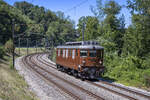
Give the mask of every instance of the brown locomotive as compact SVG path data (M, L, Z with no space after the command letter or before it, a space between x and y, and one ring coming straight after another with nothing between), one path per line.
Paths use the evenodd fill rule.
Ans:
M57 46L57 50L56 63L58 69L62 71L65 71L69 73L74 75L75 76L81 77L83 79L87 78L88 79L93 79L99 76L104 72L103 59L104 52L104 48L98 45L98 43L94 41L83 41L79 42L67 42L65 45L61 46Z

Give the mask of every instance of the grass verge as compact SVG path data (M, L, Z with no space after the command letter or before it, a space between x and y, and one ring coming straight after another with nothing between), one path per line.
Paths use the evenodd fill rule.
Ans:
M28 85L27 84L24 80L17 72L14 68L13 71L10 67L11 59L13 57L6 56L5 55L3 59L0 59L0 98L3 100L39 100L29 89Z
M28 48L28 54L30 54L38 52L43 52L44 48L42 47L40 48L39 46L36 50L36 48ZM18 55L27 55L27 48L16 48L15 51Z

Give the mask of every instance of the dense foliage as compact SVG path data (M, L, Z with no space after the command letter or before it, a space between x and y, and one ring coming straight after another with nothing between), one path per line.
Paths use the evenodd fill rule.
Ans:
M15 27L15 44L18 45L18 37L22 37L20 38L26 37L30 38L30 42L31 41L41 38L40 39L45 36L48 42L49 41L53 41L54 45L59 45L57 44L63 43L67 41L74 41L76 37L75 32L74 24L72 20L65 16L63 12L56 12L56 13L46 9L44 7L40 7L29 3L24 1L22 2L16 2L13 7L9 5L2 0L0 0L0 40L0 44L5 44L11 37L12 39L12 19L14 19ZM22 46L26 46L26 39L22 39L21 44ZM34 44L29 44L32 45Z
M9 40L5 43L5 51L11 54L13 53L13 48L14 50L13 45L13 43L11 39Z
M15 19L15 33L16 37L15 40L17 45L19 36L24 37L22 36L30 37L30 40L34 41L38 39L42 40L43 35L45 35L47 40L55 45L62 44L67 41L82 40L83 23L85 23L85 40L95 40L99 41L101 45L105 47L105 55L104 64L107 70L104 77L108 77L127 84L139 86L150 86L150 7L149 9L150 1L148 0L127 0L127 5L126 5L128 9L131 13L132 23L129 27L125 27L125 15L121 15L120 12L122 8L118 3L113 0L108 0L107 2L103 2L103 0L97 0L96 2L97 4L91 8L91 10L95 16L84 16L79 19L77 30L75 29L74 22L68 16L66 17L63 12L57 11L59 12L53 12L42 7L37 6L24 1L22 2L16 2L13 7L9 5L2 0L0 0L0 45L4 45L12 36L12 19ZM22 39L21 44L22 46L26 46L26 40ZM80 34L79 38L77 38L76 30ZM33 41L32 47L35 45Z
M127 8L131 11L132 19L132 24L126 28L125 25L125 17L124 15L120 15L120 11L122 8L120 5L113 0L110 0L104 3L102 1L104 0L97 0L97 5L92 7L91 9L95 17L87 16L89 17L82 17L79 19L78 30L81 35L80 34L79 40L83 39L82 38L82 33L83 23L85 23L85 40L95 40L99 41L102 46L104 46L105 50L105 54L104 61L106 68L106 72L104 76L127 84L139 86L150 86L150 27L150 8L149 10L150 1L146 0L127 0Z
M0 58L3 58L5 51L4 52L4 47L0 45Z

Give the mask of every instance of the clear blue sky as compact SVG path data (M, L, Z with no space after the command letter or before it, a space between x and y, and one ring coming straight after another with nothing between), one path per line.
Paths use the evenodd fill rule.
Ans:
M73 19L76 23L76 24L78 23L78 19L83 16L93 16L92 11L91 13L90 7L91 5L95 6L96 4L96 0L3 0L5 1L11 5L15 4L14 3L14 2L19 1L26 1L35 5L43 6L44 7L51 10L52 11L57 12L55 11L60 11L65 12L66 17L68 14L72 20ZM124 14L125 15L126 27L131 23L131 16L129 12L126 8L122 8L121 13L122 14ZM121 5L126 5L126 0L114 0ZM81 3L83 4L75 8L72 8L79 4L81 4ZM107 0L103 0L103 2L109 1ZM85 1L87 2L84 2ZM83 2L85 3L82 3ZM72 10L69 10L70 9Z

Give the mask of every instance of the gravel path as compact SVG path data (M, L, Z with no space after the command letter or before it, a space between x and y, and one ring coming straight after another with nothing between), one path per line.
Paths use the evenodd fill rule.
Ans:
M16 59L15 62L15 67L17 71L18 69L19 74L24 77L25 81L28 83L29 87L29 89L35 93L41 100L72 100L73 98L69 96L69 95L62 91L53 84L47 82L40 77L32 71L25 67L23 63L21 61L23 57L20 57Z

